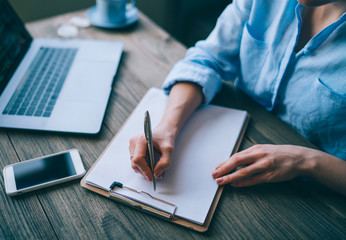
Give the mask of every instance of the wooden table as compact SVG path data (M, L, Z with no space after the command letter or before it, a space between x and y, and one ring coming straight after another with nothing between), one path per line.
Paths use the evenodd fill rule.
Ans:
M204 233L199 233L165 221L109 200L80 187L79 180L13 198L6 195L1 171L0 217L0 239L210 239L333 239L346 239L346 202L344 197L309 179L298 179L285 183L265 184L248 188L236 189L226 186L208 231ZM127 30L102 30L91 27L80 31L79 37L124 41L124 53L114 82L113 89L103 124L100 133L96 135L84 135L4 129L0 129L0 165L1 169L8 164L72 148L79 149L86 169L89 169L150 87L160 87L167 74L176 61L183 58L186 48L141 14L139 24ZM241 146L242 150L257 143L293 144L308 146L313 146L275 117L256 104L241 92L228 85L224 86L213 102L225 106L245 109L253 116ZM85 11L81 11L27 24L28 29L34 37L57 37L56 32L58 26L69 21L72 16L85 16Z

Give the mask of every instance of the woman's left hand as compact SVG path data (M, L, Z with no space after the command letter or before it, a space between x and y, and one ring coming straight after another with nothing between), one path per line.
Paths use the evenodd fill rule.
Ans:
M215 170L212 174L218 185L230 184L235 187L240 187L249 186L261 183L272 182L276 182L290 180L300 175L303 175L305 169L309 168L309 152L315 150L298 146L288 145L256 145L241 152L235 154L225 161L217 166ZM236 169L241 166L243 168Z

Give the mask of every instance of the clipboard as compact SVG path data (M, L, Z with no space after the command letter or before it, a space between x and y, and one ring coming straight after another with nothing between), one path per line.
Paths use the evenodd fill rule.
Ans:
M93 172L95 168L107 152L112 145L114 140L117 139L118 135L122 130L133 114L133 112L122 127L114 137L110 143L106 148L98 159L93 165L81 181L81 186L87 189L96 193L104 196L122 204L129 206L136 209L168 221L188 228L200 232L204 232L208 230L210 224L215 211L223 190L223 186L219 186L216 191L204 222L203 224L198 224L194 222L175 215L175 211L173 212L167 212L144 203L127 197L122 195L117 194L109 188L108 190L87 184L86 180L91 172ZM246 130L250 117L246 113L246 117L242 125L238 136L236 140L236 143L233 148L232 154L238 151L240 145ZM149 92L155 91L162 91L157 89L150 89ZM176 203L168 202L173 205ZM135 112L138 107L138 105L134 111Z

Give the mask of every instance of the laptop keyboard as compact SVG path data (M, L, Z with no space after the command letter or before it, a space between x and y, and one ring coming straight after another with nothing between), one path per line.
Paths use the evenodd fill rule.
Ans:
M3 112L3 114L12 115L20 115L40 117L49 117L52 112L67 75L78 49L76 48L53 48L41 47L16 90Z

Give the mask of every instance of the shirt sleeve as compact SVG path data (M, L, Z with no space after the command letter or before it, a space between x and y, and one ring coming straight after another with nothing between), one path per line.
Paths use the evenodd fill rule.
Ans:
M177 63L170 72L164 82L162 87L167 95L175 83L183 81L194 82L201 86L204 97L205 103L209 103L215 95L220 89L222 84L222 80L230 81L236 78L239 72L239 51L243 28L249 17L252 5L252 0L234 0L232 4L228 5L219 18L214 29L206 40L197 42L195 46L187 50L185 58Z

